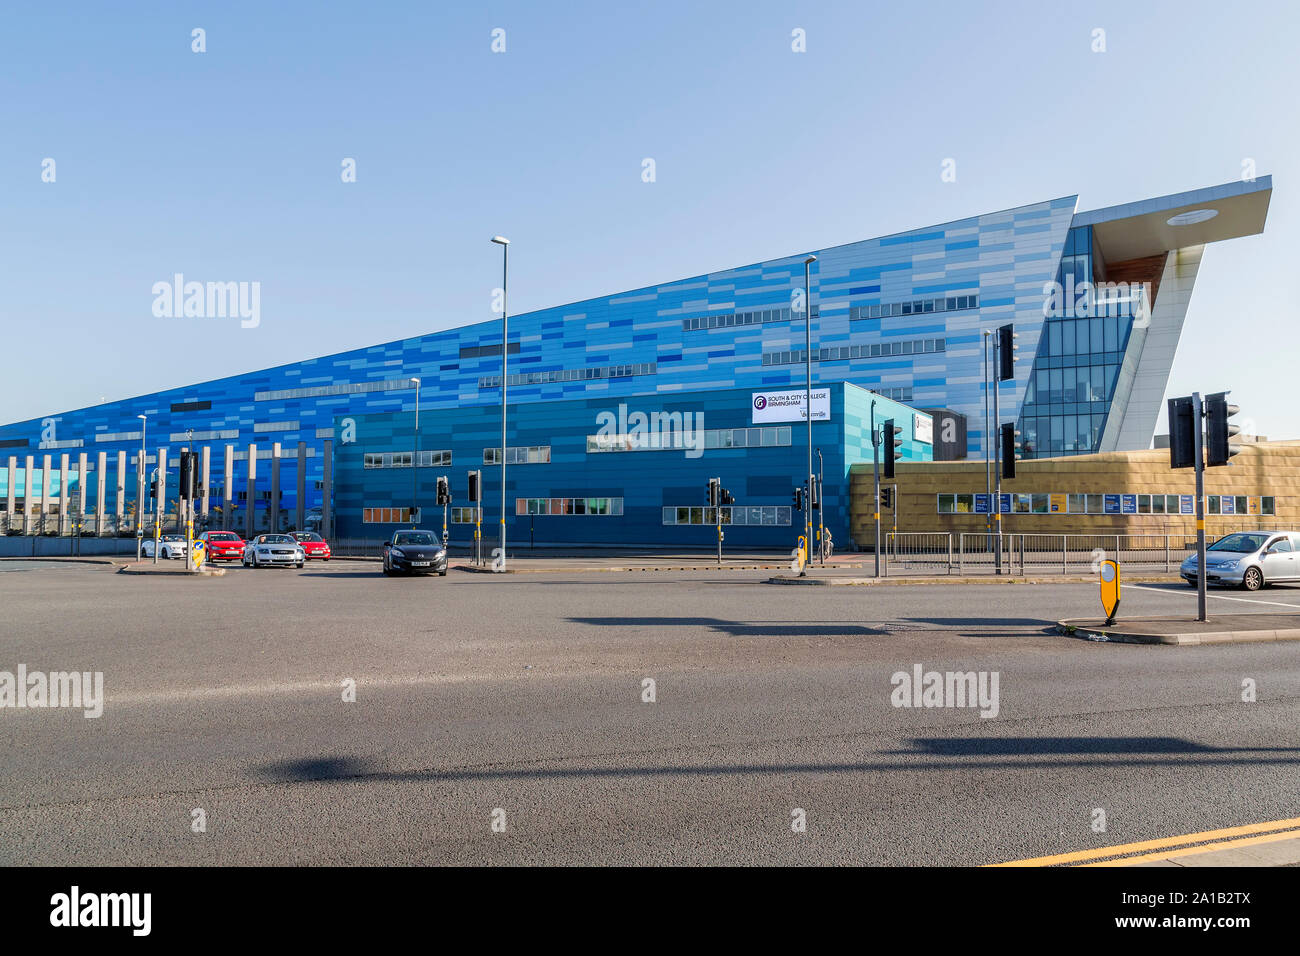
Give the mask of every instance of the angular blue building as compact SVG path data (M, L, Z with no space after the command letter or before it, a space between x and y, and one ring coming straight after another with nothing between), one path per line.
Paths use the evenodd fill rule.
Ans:
M1070 196L813 252L810 310L802 302L805 253L510 317L508 355L507 525L513 542L532 531L538 543L682 544L709 475L721 477L745 512L729 516L730 541L764 546L791 541L791 490L808 473L803 405L782 400L805 384L805 316L810 314L814 386L827 394L814 402L814 434L825 482L826 518L840 543L847 541L847 467L871 457L869 405L905 430L904 458L982 457L997 421L1017 421L1026 458L1148 448L1205 244L1263 231L1272 190L1269 176L1085 213ZM131 522L139 475L142 415L146 420L145 473L167 462L167 498L175 493L175 459L182 446L204 450L201 511L213 526L265 528L323 521L331 533L378 538L411 515L399 509L432 505L435 477L447 474L461 508L467 471L482 471L487 527L496 529L499 506L501 327L498 319L0 427L0 525L12 532L67 531L71 513L95 516L89 530L107 534ZM703 416L704 445L696 458L679 446L609 453L627 435L601 428L623 414ZM985 364L991 331L1008 323L1017 331L1018 361L992 412ZM415 459L414 378L420 378L420 455Z

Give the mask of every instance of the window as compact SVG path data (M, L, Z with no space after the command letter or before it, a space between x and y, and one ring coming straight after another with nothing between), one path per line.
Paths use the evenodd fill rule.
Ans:
M516 498L516 515L580 515L619 516L623 515L623 497L594 497L592 498ZM666 510L664 523L676 523L666 521Z
M1209 495L1207 497L1206 514L1220 514L1220 496L1216 495Z
M451 523L458 524L475 524L477 509L473 507L458 506L450 508L450 517Z
M1166 514L1176 514L1180 513L1179 495L1166 495Z
M956 497L956 512L966 514L974 512L974 498L973 494L958 494Z
M1247 501L1246 496L1235 496L1236 514L1247 514Z
M1032 506L1032 494L1017 493L1013 497L1012 501L1014 513L1021 514L1027 514L1031 512Z
M737 526L790 526L792 510L790 506L737 506L718 508L665 506L662 510L662 520L664 525L712 525L719 524Z
M1149 494L1138 494L1138 513L1147 514L1152 513L1152 496Z
M939 494L937 497L937 511L941 514L952 514L955 510L955 495L951 494Z
M551 446L509 446L506 450L506 465L537 463L549 463L551 459ZM500 447L484 448L483 455L483 464L488 465L500 465Z
M1068 494L1067 507L1068 513L1075 514L1086 513L1086 495L1082 494Z
M363 453L363 468L411 468L414 456L412 451L399 451L401 452ZM450 450L421 450L420 455L420 467L449 466L452 462L452 454Z
M254 393L254 400L259 402L365 393L414 388L409 377L395 379L291 389L263 391Z
M627 377L656 374L657 370L656 362L596 367L590 367L509 374L507 381L509 386L520 386ZM480 376L477 384L480 389L501 387L501 375Z
M1261 498L1261 506L1260 513L1264 515L1275 515L1275 500L1274 496L1265 496Z
M1086 494L1087 506L1087 513L1092 514L1104 514L1104 502L1103 495L1099 494Z
M1049 495L1044 493L1036 493L1032 495L1032 513L1037 514L1046 514L1050 512L1050 505Z

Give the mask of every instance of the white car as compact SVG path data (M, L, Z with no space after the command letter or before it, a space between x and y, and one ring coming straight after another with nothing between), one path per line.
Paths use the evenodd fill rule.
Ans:
M243 566L256 568L271 565L292 566L300 569L304 567L306 556L303 549L296 539L288 534L258 534L247 542L242 559Z
M158 556L164 559L185 559L187 552L187 544L184 536L177 534L163 534L158 544ZM152 558L154 554L155 542L154 538L145 538L143 542L142 551L144 557Z

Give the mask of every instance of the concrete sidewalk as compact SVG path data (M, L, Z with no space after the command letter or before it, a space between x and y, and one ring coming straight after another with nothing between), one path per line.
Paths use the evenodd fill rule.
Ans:
M1204 622L1182 617L1143 617L1126 619L1107 626L1105 619L1069 619L1058 622L1057 629L1061 633L1090 640L1129 643L1184 645L1269 642L1300 639L1300 613L1281 613L1214 614L1209 621Z

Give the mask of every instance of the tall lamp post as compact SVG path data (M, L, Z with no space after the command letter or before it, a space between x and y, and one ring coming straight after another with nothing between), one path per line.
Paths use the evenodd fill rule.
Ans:
M143 501L145 485L145 472L146 464L145 447L145 433L147 425L147 416L142 414L136 417L142 422L141 431L141 444L138 465L138 486L136 516L137 562L142 561L143 509Z
M507 374L508 352L507 342L508 322L508 251L509 239L500 235L492 237L491 241L501 246L503 254L502 317L501 431L502 435L500 453L501 487L500 542L499 568L504 572L506 560L506 465L507 443Z
M807 553L800 575L806 577L812 554L812 528L811 515L814 490L812 427L813 415L811 395L811 316L810 265L818 259L815 255L810 255L804 260L805 272L806 359L806 400L805 411L807 419L808 446L807 453L808 496L805 505L805 538Z
M418 510L418 474L420 450L419 411L419 392L421 381L417 376L410 379L415 389L414 422L413 484L411 511L411 517L412 527L416 527L416 517Z

